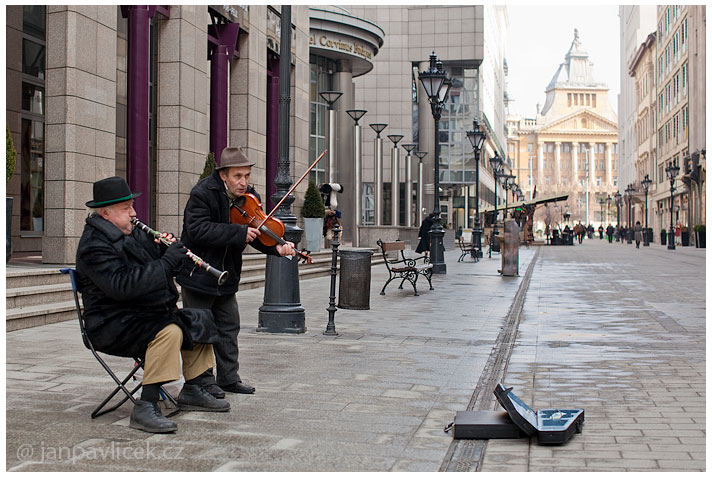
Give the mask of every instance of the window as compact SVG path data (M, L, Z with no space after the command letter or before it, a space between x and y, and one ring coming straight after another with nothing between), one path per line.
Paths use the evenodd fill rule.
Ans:
M682 95L683 97L687 95L687 91L688 71L688 62L685 62L681 69L682 79Z
M363 183L362 209L363 219L362 224L367 225L374 225L375 209L374 188L374 184L369 182L370 183Z
M534 151L534 144L532 143L528 143L527 148L528 152L531 153Z
M318 156L326 149L326 133L328 118L327 114L328 106L326 102L319 96L318 92L323 91L330 90L330 77L326 58L315 56L310 57L310 133L309 152L310 162L315 161ZM324 161L320 161L314 169L309 173L309 179L314 181L317 185L326 182L326 165Z
M572 106L572 97L571 93L567 93L567 104L569 107Z
M680 34L681 50L684 51L686 47L687 39L688 35L687 26L687 18L686 18L681 22Z
M562 146L563 146L562 151L568 153L571 151L571 143L563 143Z
M43 233L44 204L43 194L44 186L44 154L45 65L46 37L45 20L46 6L27 5L23 6L22 57L21 139L17 160L20 164L21 185L20 198L20 223L22 232Z

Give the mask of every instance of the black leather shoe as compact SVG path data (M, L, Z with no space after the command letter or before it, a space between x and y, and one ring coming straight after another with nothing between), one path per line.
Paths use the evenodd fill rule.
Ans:
M186 383L183 388L177 400L180 409L185 410L219 412L226 412L230 410L230 404L226 400L215 398L204 386L196 385L190 385Z
M160 408L157 402L153 402L138 400L135 405L131 413L129 427L145 431L151 433L168 433L177 431L177 424L167 418L161 413Z
M232 384L226 385L221 385L220 388L227 392L245 394L252 394L255 392L255 388L240 381Z
M217 384L213 383L206 385L203 387L213 396L218 399L222 399L225 397L225 393Z

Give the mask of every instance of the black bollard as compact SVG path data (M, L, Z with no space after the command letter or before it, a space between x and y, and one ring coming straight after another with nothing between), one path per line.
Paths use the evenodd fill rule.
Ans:
M339 334L335 331L334 317L336 309L336 301L335 303L337 266L338 250L340 244L338 241L338 237L342 227L337 223L332 228L333 237L332 244L332 254L331 277L329 303L329 307L326 309L329 314L328 323L326 329L323 333L323 335L328 335L335 336Z

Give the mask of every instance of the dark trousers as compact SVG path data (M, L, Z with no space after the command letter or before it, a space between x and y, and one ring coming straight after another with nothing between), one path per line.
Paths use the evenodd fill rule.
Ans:
M217 368L216 381L218 385L229 385L241 381L239 374L238 351L237 337L240 329L240 320L238 307L235 295L221 296L208 295L193 291L183 286L182 290L183 306L187 308L195 308L210 309L213 313L219 336L219 342L213 345Z

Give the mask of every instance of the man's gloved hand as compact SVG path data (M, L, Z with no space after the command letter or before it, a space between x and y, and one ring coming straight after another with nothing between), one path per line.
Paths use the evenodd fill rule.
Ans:
M183 260L188 258L187 253L188 250L181 241L176 241L169 246L164 253L161 259L169 270L174 271L179 269L181 264Z

